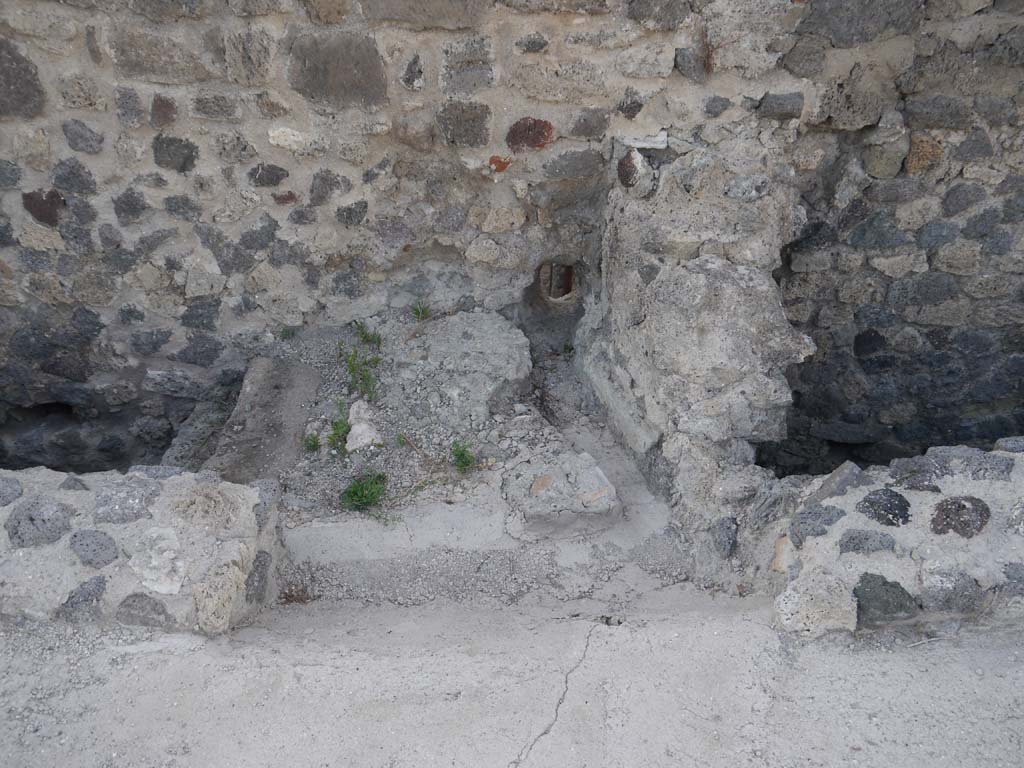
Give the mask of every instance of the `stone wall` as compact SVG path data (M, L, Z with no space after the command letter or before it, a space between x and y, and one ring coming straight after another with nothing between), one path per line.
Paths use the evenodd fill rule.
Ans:
M31 458L52 465L150 460L198 412L210 424L236 393L240 372L269 335L302 323L343 323L424 302L436 313L481 306L520 322L537 345L570 337L539 326L575 323L578 311L538 316L529 289L543 261L573 264L585 310L575 341L578 362L628 443L694 516L728 533L742 508L756 521L778 514L779 490L754 463L753 444L783 440L790 383L800 394L787 441L763 459L791 470L828 464L826 441L884 443L878 452L912 450L954 419L980 440L1017 426L1020 308L1021 147L1018 120L1024 30L1020 0L811 0L131 0L5 1L0 18L0 464ZM95 419L117 428L89 431ZM33 432L47 418L58 428Z
M821 92L809 130L792 146L790 157L809 220L800 237L788 246L779 276L788 317L819 347L813 359L789 371L797 405L789 421L790 440L763 451L764 460L784 471L827 471L845 459L880 463L921 452L930 445L962 443L990 447L994 439L1024 429L1024 303L1024 266L1021 237L1024 227L1024 158L1021 126L1024 38L1020 3L953 2L941 3L817 3L798 28L799 40L780 63L792 74L814 79ZM876 6L872 18L852 18L853 7ZM892 32L877 36L883 22Z

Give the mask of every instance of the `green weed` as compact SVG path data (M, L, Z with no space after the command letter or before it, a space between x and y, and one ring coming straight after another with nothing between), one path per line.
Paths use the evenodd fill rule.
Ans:
M347 438L351 430L351 426L347 418L343 416L332 422L332 429L327 438L328 447L345 454L345 447Z
M387 474L380 472L363 474L354 479L345 490L342 495L342 503L346 508L363 512L379 504L385 495L387 480Z
M430 318L431 312L429 305L421 301L417 301L412 308L412 316L418 321L424 321Z
M353 349L345 357L346 365L350 379L350 384L364 399L371 400L376 399L378 382L373 370L380 362L380 356L362 356L358 349Z
M457 441L452 444L451 451L451 462L460 473L466 472L475 466L476 462L476 457L471 453L466 445Z
M320 441L319 437L316 433L312 433L304 437L303 444L306 451L311 453L319 451L320 447Z
M379 332L374 331L370 331L366 324L361 321L355 321L354 325L361 341L365 344L380 349L382 342L382 338Z

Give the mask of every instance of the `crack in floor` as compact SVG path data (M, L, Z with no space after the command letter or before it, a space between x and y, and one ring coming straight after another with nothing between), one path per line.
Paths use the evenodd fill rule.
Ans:
M583 649L578 659L566 672L563 679L563 689L556 703L552 719L546 726L530 743L520 750L519 754L508 764L508 768L519 768L527 760L534 748L545 736L549 735L558 721L560 710L568 694L570 677L584 662L588 653L592 635L599 625L593 625L587 633Z

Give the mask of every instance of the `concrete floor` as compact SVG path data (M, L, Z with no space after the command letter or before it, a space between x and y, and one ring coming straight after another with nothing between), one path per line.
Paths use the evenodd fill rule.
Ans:
M621 615L601 618L598 604L572 603L499 608L471 604L370 608L331 603L290 606L265 614L259 625L216 640L88 626L0 624L0 763L6 768L139 766L397 768L408 766L713 767L883 766L887 768L1024 766L1024 643L1019 632L989 626L930 641L890 634L796 642L769 627L770 607L761 601L713 598L679 587L652 592Z

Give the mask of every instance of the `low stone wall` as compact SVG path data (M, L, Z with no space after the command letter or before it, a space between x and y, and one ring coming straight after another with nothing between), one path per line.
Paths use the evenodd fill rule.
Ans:
M929 449L925 455L862 471L850 463L812 484L778 544L773 568L785 574L788 584L775 602L779 625L790 631L813 635L834 630L974 617L1013 602L1024 608L1024 437L1001 440L991 453L964 446Z
M277 573L283 553L277 522L277 496L274 484L261 483L259 489L222 482L212 473L193 474L166 467L135 467L125 475L109 472L77 476L39 468L17 472L0 471L0 599L0 614L76 620L98 618L163 629L182 629L217 635L251 620L261 608L277 599Z

